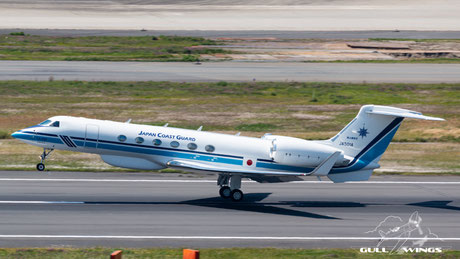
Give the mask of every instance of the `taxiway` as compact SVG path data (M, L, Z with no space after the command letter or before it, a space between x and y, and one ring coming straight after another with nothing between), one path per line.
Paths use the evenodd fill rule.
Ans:
M198 65L193 63L173 62L88 62L66 61L0 61L0 80L48 80L52 79L57 80L112 81L151 81L200 82L225 81L307 81L330 82L349 82L360 83L364 82L407 83L460 83L460 64L410 64L392 63L388 64L376 63L327 63L275 62L208 62Z

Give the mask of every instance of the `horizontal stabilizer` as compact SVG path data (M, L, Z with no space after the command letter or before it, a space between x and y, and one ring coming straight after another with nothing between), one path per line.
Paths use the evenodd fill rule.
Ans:
M337 151L334 153L325 160L319 165L310 173L311 175L320 176L324 176L328 175L330 171L336 162L341 152Z
M367 113L372 114L400 117L409 118L428 120L439 121L444 121L444 119L435 117L427 116L423 115L422 113L405 109L398 108L385 106L373 106L372 109L367 111Z

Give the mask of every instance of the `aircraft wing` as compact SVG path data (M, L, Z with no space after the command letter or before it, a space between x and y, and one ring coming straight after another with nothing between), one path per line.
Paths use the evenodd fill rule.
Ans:
M339 152L335 152L328 158L319 165L311 172L300 173L294 172L272 171L264 171L247 168L238 169L234 168L219 167L207 164L201 162L181 160L172 160L166 163L168 167L182 170L217 173L235 173L251 179L258 182L265 183L285 182L294 181L303 181L302 176L313 175L322 176L326 176L332 168L340 153Z
M222 167L218 167L203 163L199 162L192 161L178 160L172 160L167 163L167 167L183 170L216 173L233 173L240 174L245 177L247 177L255 181L263 183L267 183L295 181L303 181L303 178L299 177L309 175L308 173L296 173L277 171L267 171L253 170L248 168L240 169Z

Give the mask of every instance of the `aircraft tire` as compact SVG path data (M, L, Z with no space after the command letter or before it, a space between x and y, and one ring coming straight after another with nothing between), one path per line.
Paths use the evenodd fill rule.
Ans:
M220 188L219 193L222 198L226 199L231 197L231 191L230 187L226 186Z
M39 171L44 171L45 169L45 165L43 163L39 163L36 165L36 169Z
M242 191L238 189L236 189L231 192L231 199L236 202L242 200L244 196Z

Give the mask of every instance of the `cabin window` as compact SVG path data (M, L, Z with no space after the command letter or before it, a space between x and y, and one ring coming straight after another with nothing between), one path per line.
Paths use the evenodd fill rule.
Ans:
M205 148L206 151L209 152L213 152L215 149L216 148L212 145L206 145Z
M50 120L46 120L38 124L41 125L46 125L50 123L52 121Z
M126 141L127 139L128 138L124 135L119 135L118 138L119 141L122 142Z
M163 142L159 139L154 139L153 142L154 145L157 146L161 145L162 143Z
M173 141L169 144L172 145L170 146L175 148L179 147L180 143L179 145L179 142L175 141Z
M190 150L194 150L197 149L197 144L193 143L189 143L187 146Z
M139 144L143 143L144 141L145 140L141 137L137 137L136 139L135 137L135 142Z
M50 126L55 127L59 127L60 126L60 122L58 121L53 122Z

